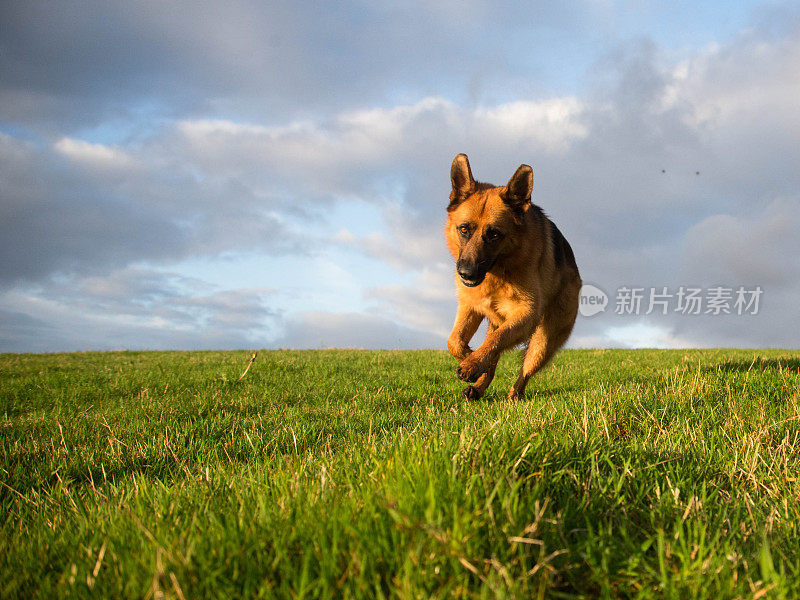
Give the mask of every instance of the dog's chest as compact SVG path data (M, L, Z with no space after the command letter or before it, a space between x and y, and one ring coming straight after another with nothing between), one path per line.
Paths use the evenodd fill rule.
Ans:
M519 299L505 296L504 294L493 295L485 296L480 299L476 307L477 311L486 316L489 321L494 325L499 327L513 314L519 311L520 303Z

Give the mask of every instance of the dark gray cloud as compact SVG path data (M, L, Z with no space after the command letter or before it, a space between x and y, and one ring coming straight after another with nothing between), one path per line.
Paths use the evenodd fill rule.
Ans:
M511 4L501 11L484 1L431 3L337 2L284 1L264 3L238 0L221 4L213 2L49 2L3 3L0 15L0 115L5 119L50 131L55 115L63 133L117 119L141 122L142 117L209 114L230 114L271 122L297 116L327 114L355 104L361 106L440 92L443 85L461 97L469 87L474 98L515 83L527 92L550 71L528 58L533 52L557 45L567 47L570 32L579 31L596 38L591 17L565 3Z
M734 216L722 214L710 217L694 225L687 231L684 239L683 260L687 277L693 280L707 282L734 281L757 283L778 291L800 282L800 238L797 234L800 229L800 201L776 199L765 206L756 206L748 215Z
M50 315L45 319L39 319L21 311L10 311L0 309L0 346L3 352L26 352L37 351L46 352L53 351L56 347L55 343L56 328L49 320ZM72 350L76 348L65 341L63 350Z
M175 258L186 251L189 241L185 232L156 206L146 204L124 194L111 182L94 180L73 169L51 153L38 150L34 145L20 142L0 133L0 257L0 285L22 279L36 280L58 271L70 271L80 267L119 266L134 260Z
M166 151L159 142L125 149L63 138L51 145L23 142L0 132L0 257L0 286L20 281L39 281L57 273L97 273L144 261L163 263L193 256L204 256L236 251L303 254L309 252L308 234L299 235L297 222L316 218L288 198L262 193L254 182L208 170L201 172L191 158Z

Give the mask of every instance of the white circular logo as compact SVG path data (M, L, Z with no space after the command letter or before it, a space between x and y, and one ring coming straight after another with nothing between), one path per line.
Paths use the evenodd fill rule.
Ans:
M604 311L608 303L608 296L602 289L590 284L585 284L581 287L579 310L581 315L585 317L590 317Z

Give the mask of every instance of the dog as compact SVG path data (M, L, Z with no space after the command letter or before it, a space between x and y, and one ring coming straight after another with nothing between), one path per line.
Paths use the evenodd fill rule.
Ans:
M470 384L462 393L469 401L482 397L493 379L498 361L502 353L526 342L520 374L507 395L510 400L522 398L530 377L547 365L571 334L578 311L582 283L572 248L557 227L531 199L533 180L532 167L521 164L504 188L474 181L467 155L459 153L452 162L451 171L452 188L445 227L445 238L450 252L456 260L456 281L458 305L454 326L447 342L448 351L460 362L456 372L459 379ZM473 352L468 344L484 318L489 321L485 341Z

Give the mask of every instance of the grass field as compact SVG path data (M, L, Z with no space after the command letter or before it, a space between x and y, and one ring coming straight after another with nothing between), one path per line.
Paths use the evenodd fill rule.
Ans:
M443 352L333 351L264 351L239 383L249 357L246 352L137 352L0 356L0 483L0 593L1 597L266 598L517 598L548 597L791 598L800 595L800 353L784 351L566 351L529 386L526 400L510 403L504 397L516 373L517 356L506 356L488 396L479 401L462 401L453 360Z

